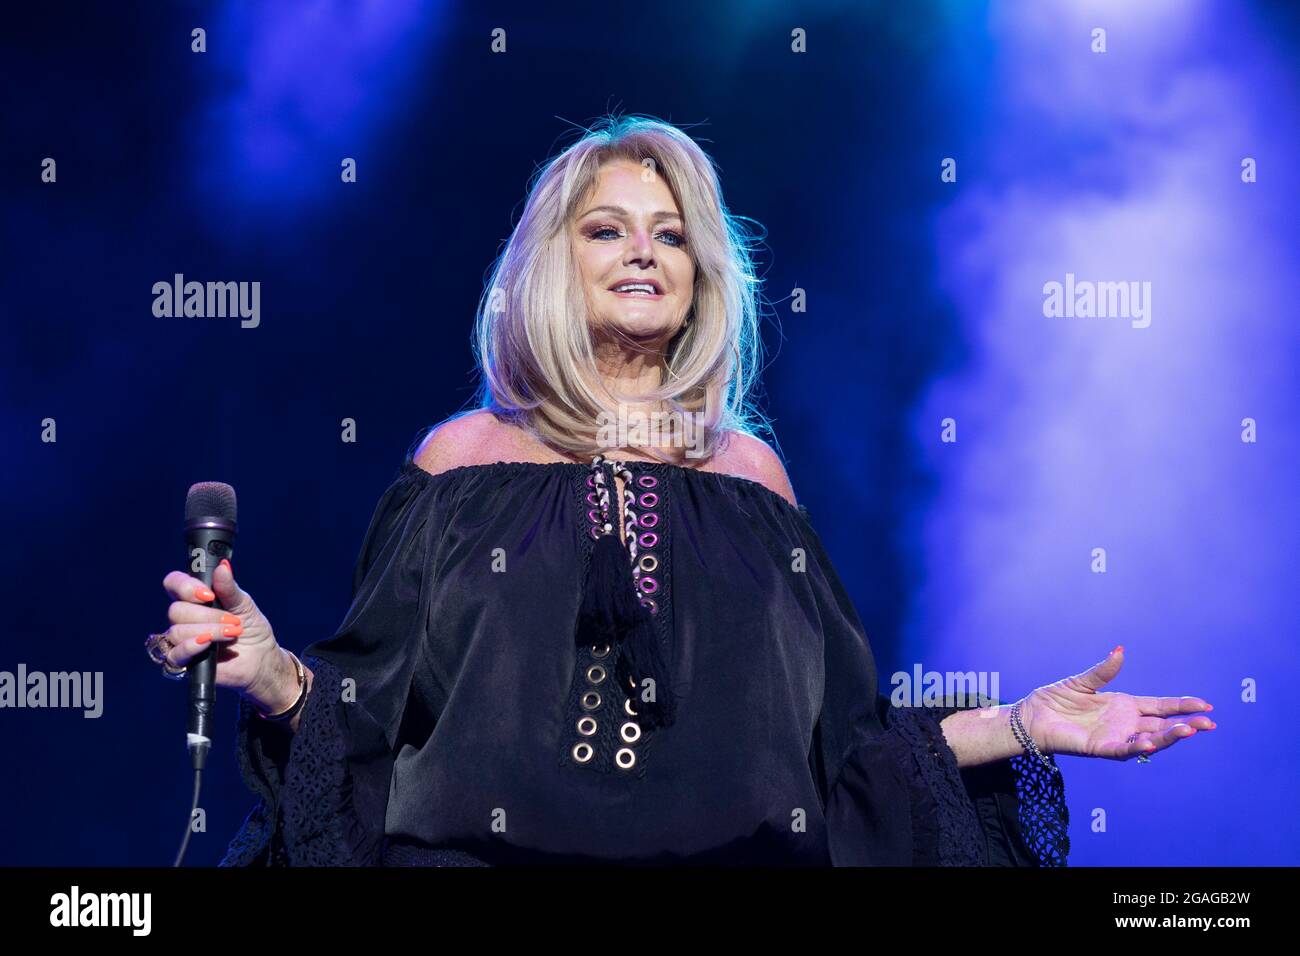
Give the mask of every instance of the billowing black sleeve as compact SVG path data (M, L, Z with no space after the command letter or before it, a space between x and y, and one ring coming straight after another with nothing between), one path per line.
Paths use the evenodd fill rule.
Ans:
M812 526L804 532L809 554L808 567L824 634L825 680L822 707L814 735L810 763L822 792L832 861L837 865L954 866L1064 866L1068 853L1068 816L1061 774L1027 755L974 767L960 768L939 724L960 707L948 699L945 706L897 707L880 691L873 658L860 618ZM977 701L963 701L962 706L978 706Z
M221 866L276 865L305 866L379 865L397 732L409 693L412 669L424 635L426 609L424 602L430 535L437 523L430 485L415 469L403 469L377 504L354 569L352 604L335 635L306 648L300 657L313 673L313 683L295 733L258 717L246 700L240 699L236 751L243 781L257 800L221 861Z

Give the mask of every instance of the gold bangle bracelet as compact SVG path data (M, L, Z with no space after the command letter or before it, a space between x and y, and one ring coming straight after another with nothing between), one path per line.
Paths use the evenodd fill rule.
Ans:
M302 707L307 696L306 677L304 666L297 656L290 651L286 651L293 660L295 667L299 689L299 693L295 702L291 707L279 714L269 715L257 711L259 717L268 721L284 722L291 719Z

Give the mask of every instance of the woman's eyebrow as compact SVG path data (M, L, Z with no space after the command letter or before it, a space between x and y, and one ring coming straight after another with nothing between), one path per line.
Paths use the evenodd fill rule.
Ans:
M610 212L625 217L629 216L627 210L622 207L609 205L592 207L582 214L583 217L596 212ZM664 211L659 211L652 214L652 221L658 221L664 219L681 219L680 214L674 212Z

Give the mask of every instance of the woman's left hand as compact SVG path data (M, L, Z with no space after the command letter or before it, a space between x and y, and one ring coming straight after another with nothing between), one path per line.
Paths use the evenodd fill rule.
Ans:
M1089 670L1035 690L1022 704L1024 727L1042 752L1123 760L1156 752L1203 731L1213 730L1217 724L1201 712L1211 710L1213 705L1198 697L1152 697L1100 690L1118 674L1123 662L1122 645Z

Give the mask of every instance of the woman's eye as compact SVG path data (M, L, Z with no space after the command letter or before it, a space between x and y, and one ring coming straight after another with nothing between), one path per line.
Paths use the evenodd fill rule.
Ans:
M621 235L616 228L608 226L599 226L588 232L589 239L600 240L608 238L616 238ZM658 234L659 238L668 237L670 246L677 248L685 245L685 237L676 231L667 230Z

